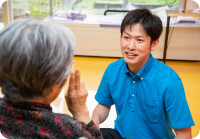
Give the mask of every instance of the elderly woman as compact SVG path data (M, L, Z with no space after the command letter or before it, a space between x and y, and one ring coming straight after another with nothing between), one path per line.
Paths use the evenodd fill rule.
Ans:
M0 98L0 131L4 137L13 138L59 138L57 139L71 138L75 139L80 137L95 138L103 138L99 130L89 116L89 113L85 103L87 96L87 91L84 85L80 80L80 71L71 72L73 65L73 60L75 45L75 41L71 32L66 28L52 23L39 21L32 19L18 20L6 26L0 33L0 84L4 98ZM73 116L74 117L64 114L57 114L52 112L52 108L50 107L50 103L57 98L63 87L70 73L71 73L68 90L66 94L66 100L69 109Z

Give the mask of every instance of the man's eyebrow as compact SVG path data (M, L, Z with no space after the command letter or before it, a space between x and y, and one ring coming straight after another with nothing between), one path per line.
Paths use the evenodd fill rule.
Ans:
M139 36L135 35L137 36L133 36L127 32L124 31L124 33L132 37L138 38L141 37L146 37L142 35L137 35Z
M131 36L129 33L124 31L123 33L127 34L127 35Z

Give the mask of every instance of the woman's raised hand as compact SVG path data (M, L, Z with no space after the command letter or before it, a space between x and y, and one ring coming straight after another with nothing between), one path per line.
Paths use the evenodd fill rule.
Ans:
M67 92L65 96L66 101L68 106L69 111L71 112L74 118L80 121L82 121L86 123L86 124L90 122L91 120L89 116L89 112L86 105L86 101L88 94L87 89L85 87L84 82L80 80L80 70L78 69L76 69L74 73L73 71L70 76L69 87Z

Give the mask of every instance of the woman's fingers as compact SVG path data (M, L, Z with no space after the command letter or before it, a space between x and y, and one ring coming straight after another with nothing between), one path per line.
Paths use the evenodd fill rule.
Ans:
M80 71L81 70L77 69L75 71L75 88L76 90L80 90L81 86L80 81Z
M85 86L85 84L83 80L81 80L81 89L84 94L87 94L86 96L88 96L88 91L87 90Z
M86 105L86 101L88 94L87 90L84 84L84 81L81 81L80 78L80 70L78 69L76 69L75 72L72 72L70 78L69 84L68 95L65 96L69 111L71 112L75 119L82 121L86 123L89 123L90 119L88 110Z
M71 92L75 90L75 73L73 71L70 76L69 85L69 92Z
M87 98L88 94L87 90L85 86L84 81L80 80L80 70L78 69L76 69L74 73L73 71L70 76L70 78L68 91L69 92L65 95L68 96L72 99L74 100L78 98L79 97L83 97L83 96ZM80 99L81 98L77 99L80 100ZM81 101L83 101L82 99Z

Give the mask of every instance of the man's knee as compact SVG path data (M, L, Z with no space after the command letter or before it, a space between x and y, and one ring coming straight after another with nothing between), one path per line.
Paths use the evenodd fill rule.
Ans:
M102 132L104 139L122 139L122 138L119 132L116 130L109 128L100 128L101 133Z

